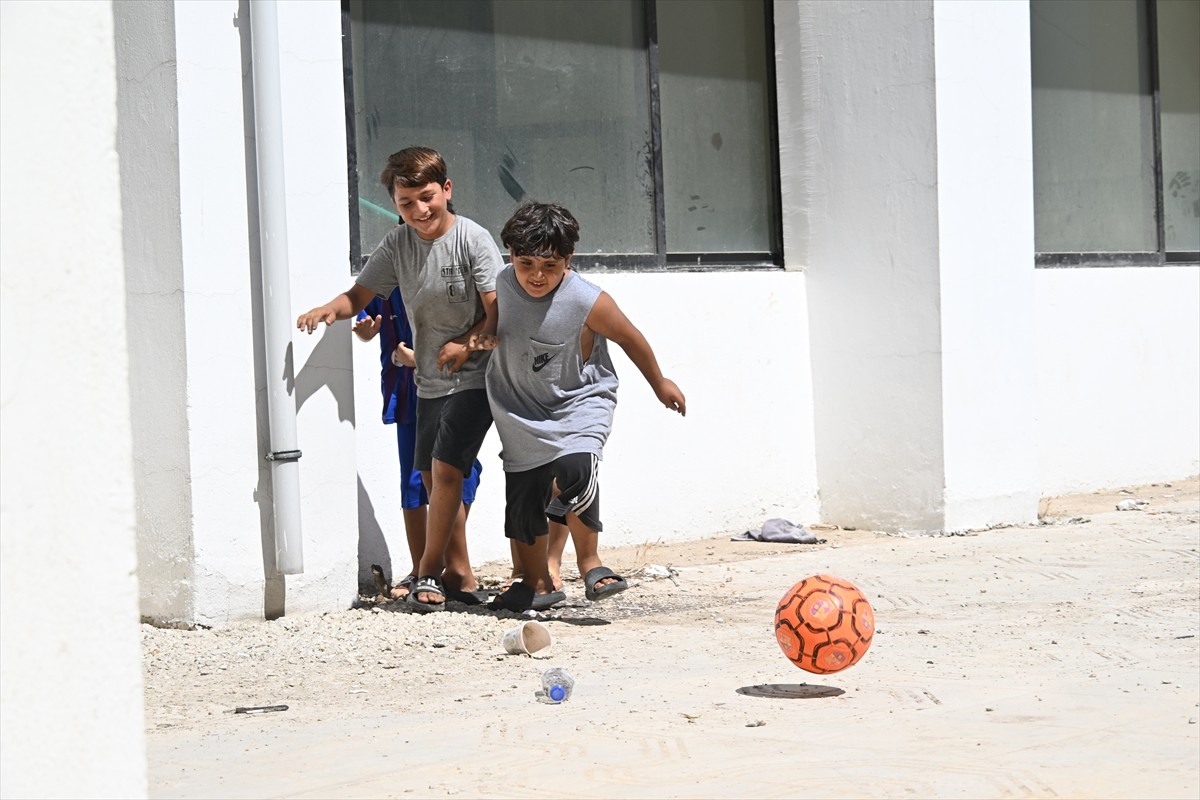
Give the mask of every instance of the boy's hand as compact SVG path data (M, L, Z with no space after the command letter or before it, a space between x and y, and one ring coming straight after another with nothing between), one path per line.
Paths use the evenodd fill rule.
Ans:
M659 385L655 387L655 393L659 400L663 403L665 407L678 413L682 416L686 416L686 401L684 395L675 383L669 379L663 378Z
M314 332L322 321L328 326L337 321L337 316L336 312L332 307L325 305L313 309L301 315L297 321L297 328L310 334Z
M456 341L449 341L441 347L436 364L439 370L445 369L452 373L457 372L467 361L471 353L467 345Z
M398 367L406 367L415 368L416 364L414 351L404 342L400 342L391 355L391 360L394 365Z
M473 351L480 350L493 350L498 346L499 340L496 335L479 333L481 334L473 334L468 341L468 348Z
M369 341L377 335L382 325L382 315L378 315L374 317L368 316L361 319L356 319L352 326L352 331L363 341Z

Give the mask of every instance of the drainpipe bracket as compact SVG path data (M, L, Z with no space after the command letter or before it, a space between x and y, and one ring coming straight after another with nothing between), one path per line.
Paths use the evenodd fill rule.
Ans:
M265 456L265 460L272 461L297 460L301 458L302 454L301 450L288 450L282 451L269 452Z

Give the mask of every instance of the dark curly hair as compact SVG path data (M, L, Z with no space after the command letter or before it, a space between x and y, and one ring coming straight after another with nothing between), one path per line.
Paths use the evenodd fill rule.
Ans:
M579 224L570 211L560 205L528 201L520 206L504 225L501 234L501 242L511 249L514 256L557 256L565 258L572 256L579 237Z

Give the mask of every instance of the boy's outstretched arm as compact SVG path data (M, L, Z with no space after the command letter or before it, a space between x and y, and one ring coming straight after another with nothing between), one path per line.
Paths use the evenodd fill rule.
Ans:
M601 292L585 323L591 330L618 344L639 369L660 401L667 408L686 416L686 403L684 395L674 382L664 377L651 347L641 332L630 322L607 292Z
M311 334L323 322L327 325L332 325L335 321L348 319L357 315L375 295L372 291L356 283L351 288L335 297L325 305L314 308L300 316L297 321L297 328Z

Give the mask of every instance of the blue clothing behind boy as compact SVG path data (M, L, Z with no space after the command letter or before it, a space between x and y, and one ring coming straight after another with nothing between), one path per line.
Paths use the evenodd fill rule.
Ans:
M412 368L394 363L392 355L400 343L412 344L413 335L399 290L395 288L385 301L376 295L357 316L358 320L383 316L379 330L381 370L382 420L383 424L396 424L399 460L401 469L401 507L405 509L416 508L428 504L427 493L418 470L414 469L414 454L418 397ZM469 475L464 477L463 502L468 506L474 503L483 466L476 460Z
M382 421L386 424L414 424L416 420L417 393L412 369L393 363L392 355L401 341L412 346L413 336L399 291L393 289L386 301L377 296L357 315L358 320L383 316L380 332L381 387L383 402Z

